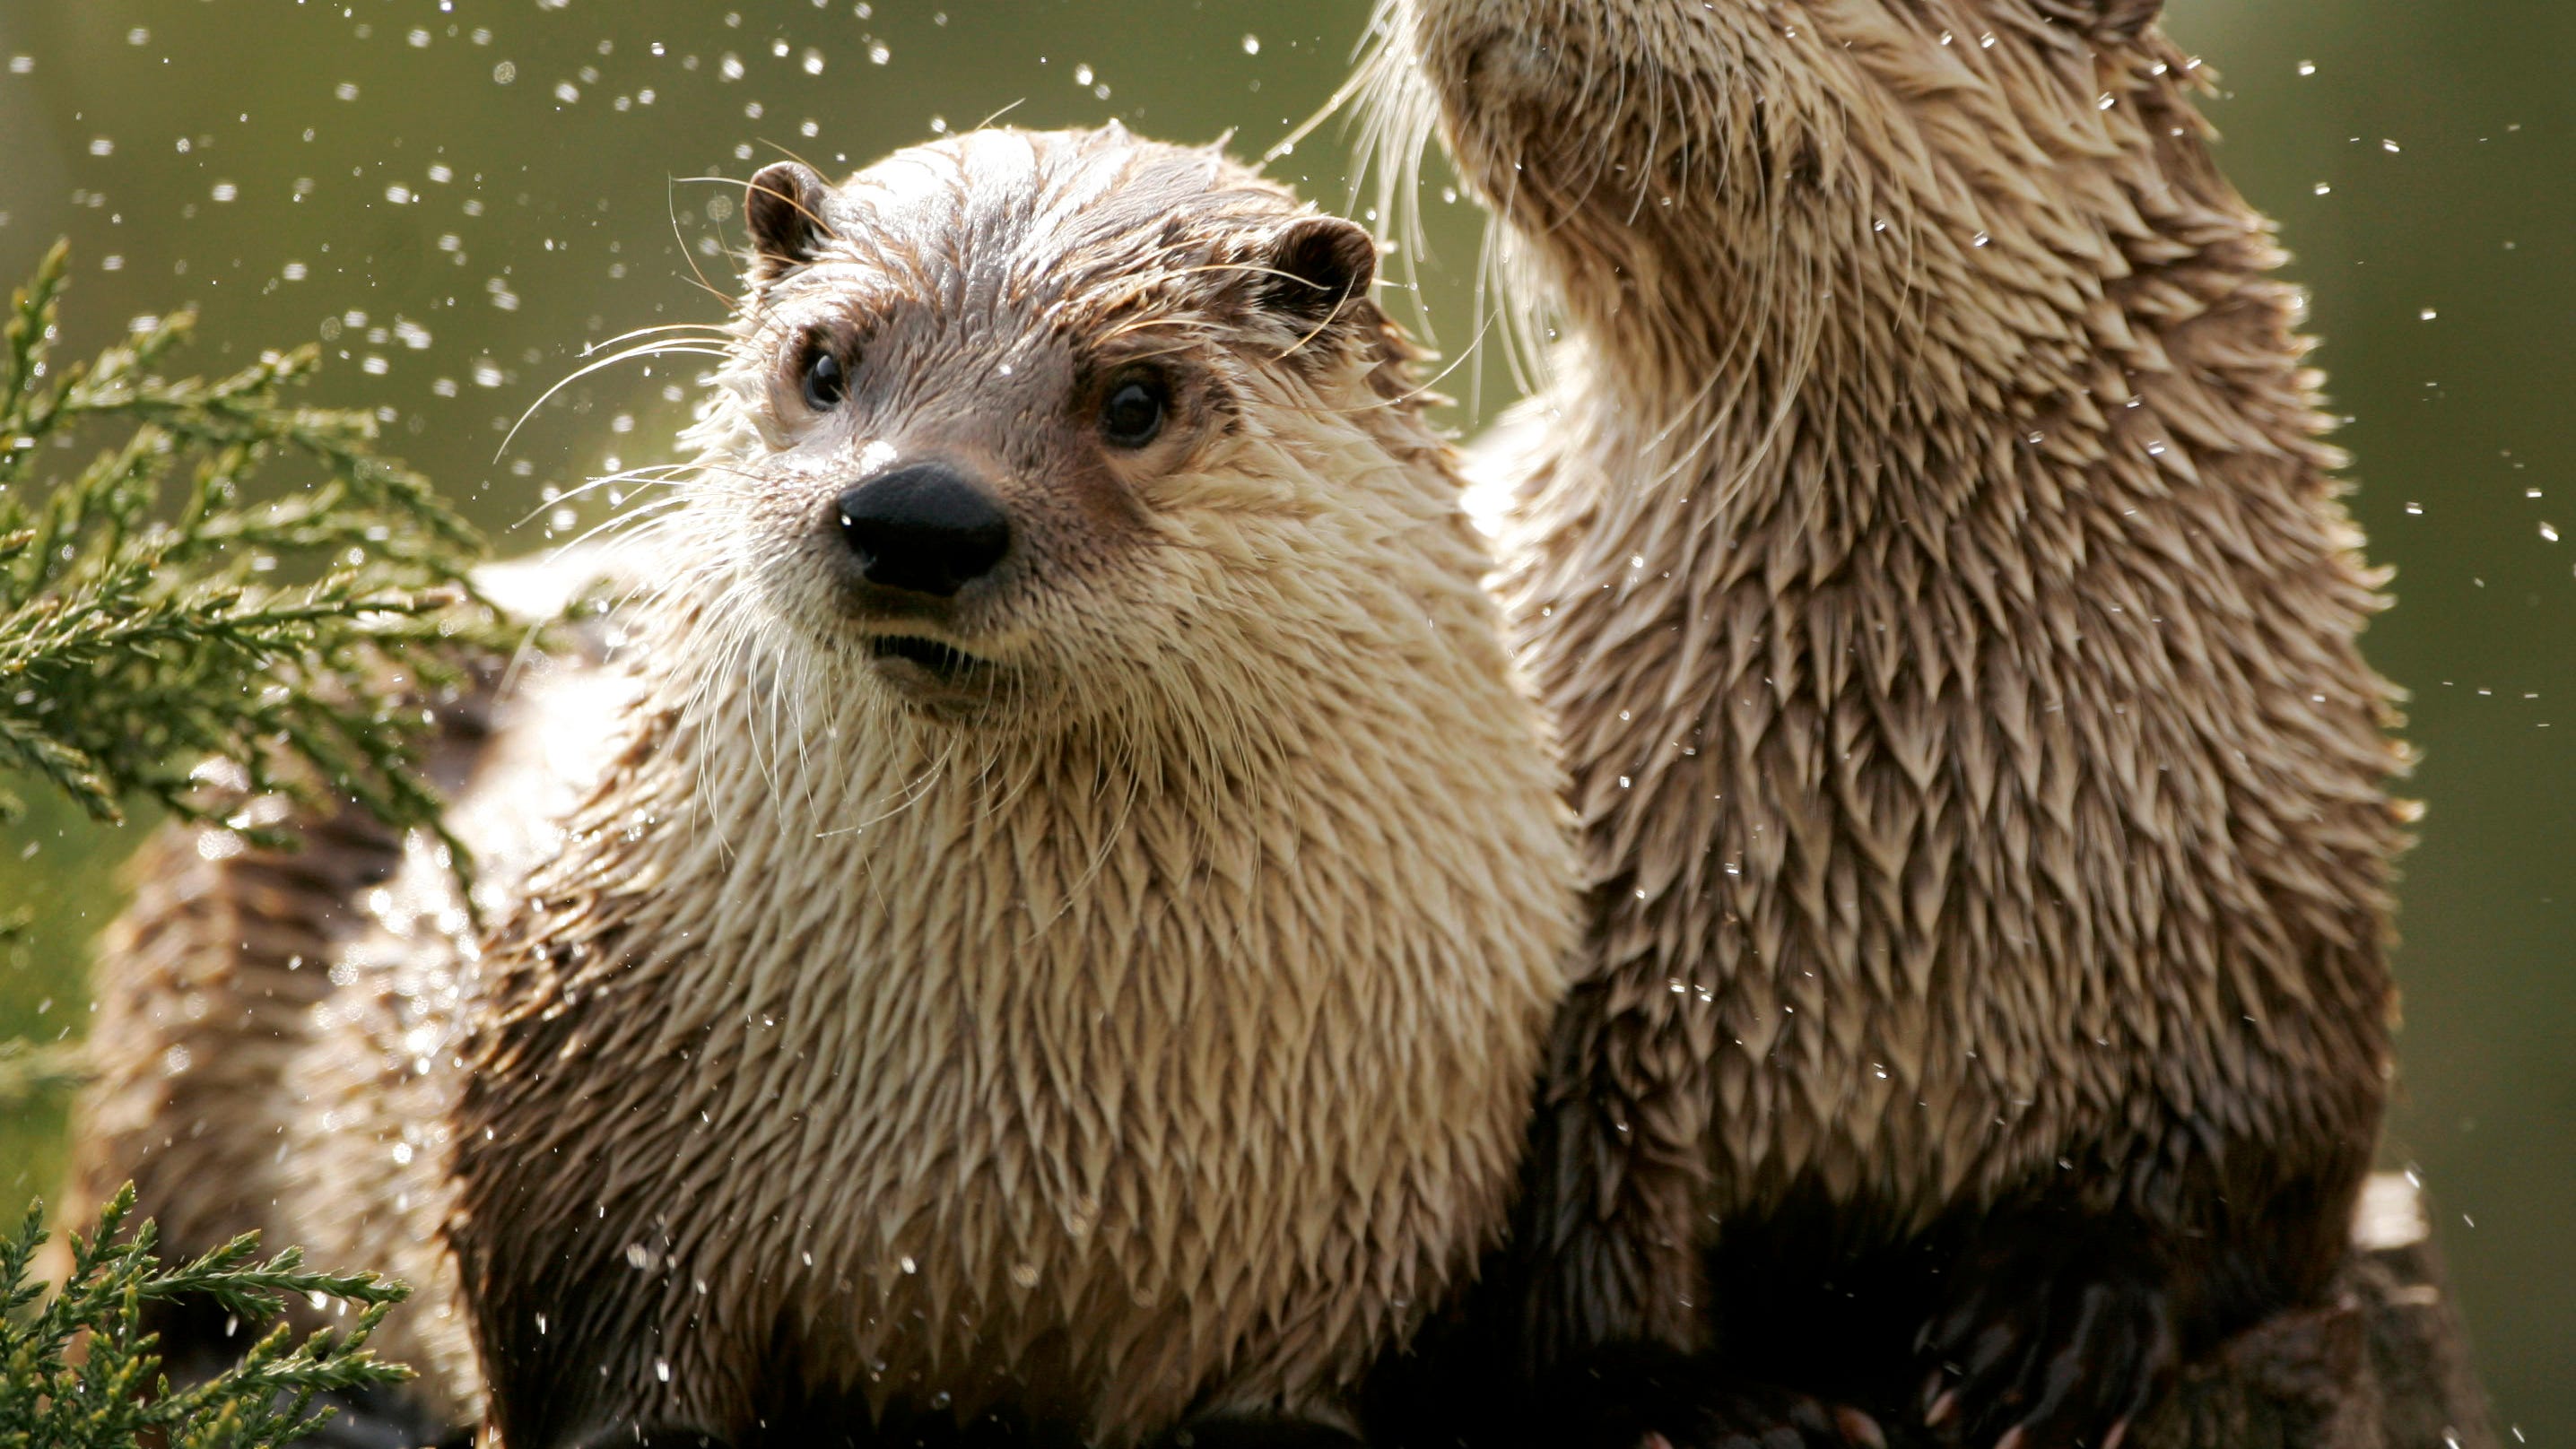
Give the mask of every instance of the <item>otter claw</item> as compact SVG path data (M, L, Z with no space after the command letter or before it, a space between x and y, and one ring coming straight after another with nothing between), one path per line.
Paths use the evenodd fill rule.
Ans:
M1924 1392L1922 1425L1944 1444L2000 1449L2116 1449L2132 1420L2171 1376L2179 1356L2165 1287L2145 1270L2084 1273L2057 1263L2014 1262L2000 1254L1992 1267L1969 1276L1975 1285L1950 1310L1934 1319L1922 1341L1934 1368Z
M1872 1417L1856 1408L1838 1407L1830 1411L1834 1421L1846 1441L1860 1449L1888 1449L1884 1433ZM2106 1443L2103 1449L2116 1449L2116 1443Z

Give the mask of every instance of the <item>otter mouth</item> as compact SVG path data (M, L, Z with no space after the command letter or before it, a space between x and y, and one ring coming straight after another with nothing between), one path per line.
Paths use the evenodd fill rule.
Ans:
M933 681L942 684L963 683L984 667L984 661L943 642L919 636L888 635L875 637L870 644L871 657L881 662L898 662L915 667Z

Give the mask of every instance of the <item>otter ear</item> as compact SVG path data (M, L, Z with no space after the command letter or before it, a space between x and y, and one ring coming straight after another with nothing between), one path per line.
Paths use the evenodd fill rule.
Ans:
M2164 7L2164 0L2039 0L2039 7L2045 15L2077 27L2094 36L2109 39L2126 39L2134 37L2155 21Z
M755 278L765 281L813 260L832 231L825 219L828 190L821 177L808 166L787 160L764 167L748 183L745 204L746 219L756 254Z
M1376 277L1377 249L1373 237L1359 225L1336 217L1318 215L1299 218L1279 230L1269 242L1257 295L1260 305L1312 329L1325 325L1349 300L1366 298Z

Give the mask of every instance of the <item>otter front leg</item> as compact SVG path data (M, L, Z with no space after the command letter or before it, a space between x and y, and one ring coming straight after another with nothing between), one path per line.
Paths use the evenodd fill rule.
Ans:
M2184 1314L2173 1273L2153 1248L2154 1229L2133 1217L2112 1214L2080 1228L2061 1219L2038 1222L2018 1214L1998 1220L1978 1245L1948 1266L1938 1307L1917 1336L1926 1369L1920 1406L1924 1425L1944 1444L2012 1449L2116 1449L2133 1422L2171 1382L2182 1356L2176 1323Z
M1882 1442L1874 1421L1807 1393L1746 1375L1731 1355L1710 1351L1700 1206L1709 1172L1705 1141L1715 1091L1706 1078L1713 1017L1674 1011L1675 994L1633 971L1603 973L1578 987L1556 1026L1548 1088L1534 1121L1505 1297L1517 1301L1518 1365L1532 1388L1531 1414L1495 1443L1545 1442L1599 1449L1815 1449Z

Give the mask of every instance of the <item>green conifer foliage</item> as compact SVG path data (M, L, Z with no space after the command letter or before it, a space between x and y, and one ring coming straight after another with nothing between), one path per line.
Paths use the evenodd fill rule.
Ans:
M315 367L313 347L268 356L222 380L164 381L156 368L190 333L188 313L150 323L94 360L57 366L51 355L67 262L59 245L12 303L0 341L0 812L19 808L5 776L22 773L65 791L99 821L120 820L125 800L145 798L186 819L207 812L190 772L209 758L233 762L252 794L337 792L397 826L436 826L437 802L413 771L424 689L451 678L470 636L487 627L465 577L481 542L416 476L374 455L369 415L292 406L280 394ZM318 485L266 501L246 501L245 481L259 464L285 454L319 467ZM111 435L102 450L66 478L40 475L84 431Z
M377 1360L364 1345L386 1311L409 1291L372 1276L306 1272L295 1248L258 1261L255 1237L246 1236L183 1265L164 1265L157 1256L154 1227L148 1220L126 1233L134 1198L130 1186L105 1208L94 1233L73 1236L69 1278L49 1300L30 1271L45 1238L41 1208L31 1208L17 1230L0 1241L0 1449L127 1449L143 1441L179 1449L261 1449L300 1438L320 1423L319 1396L402 1381L409 1371ZM243 1322L250 1346L239 1361L215 1377L179 1388L165 1381L153 1338L139 1327L144 1305L183 1299L210 1302ZM358 1310L345 1327L324 1327L298 1342L285 1324L258 1329L278 1317L291 1297Z
M53 356L68 256L58 244L0 323L0 819L23 809L23 788L58 789L103 823L143 802L186 820L215 820L267 845L293 845L238 813L238 802L268 794L350 800L392 826L439 831L439 802L416 772L428 702L501 634L467 578L482 542L417 476L375 455L369 415L294 406L283 393L315 368L314 348L269 355L221 380L166 381L159 368L190 333L188 314L147 323L95 359L62 363ZM364 1348L381 1315L408 1290L372 1276L307 1273L294 1248L261 1262L251 1236L188 1263L163 1264L150 1221L130 1227L130 1186L72 1246L68 1276L49 1299L34 1270L44 1233L38 1208L0 1242L0 1449L267 1449L306 1436L330 1410L317 1396L365 1390L409 1376ZM146 1305L185 1298L238 1318L248 1351L221 1375L173 1387L141 1318ZM63 1092L80 1078L71 1049L0 1041L0 1110ZM246 485L256 468L285 459L317 479L296 491L256 493ZM297 1342L279 1314L299 1297L318 1311L336 1303L342 1320Z

